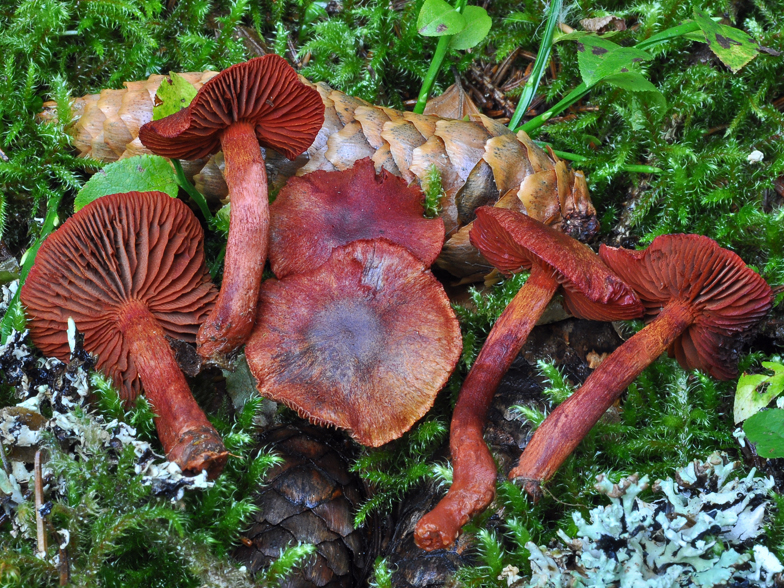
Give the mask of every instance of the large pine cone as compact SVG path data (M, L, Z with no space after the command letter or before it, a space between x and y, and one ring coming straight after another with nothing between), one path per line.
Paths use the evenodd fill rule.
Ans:
M423 183L432 165L439 169L444 194L441 205L447 240L436 264L456 276L479 278L492 268L467 239L477 206L492 205L517 210L583 241L596 237L599 225L583 173L572 170L552 153L543 151L523 131L516 134L498 122L481 114L471 115L469 121L444 119L431 115L421 115L373 105L333 89L323 83L312 84L302 77L301 81L319 91L325 107L325 122L307 154L291 161L269 149L265 160L271 189L279 189L290 175L301 175L318 170L332 171L349 169L358 160L371 156L378 173L382 168L411 182ZM73 126L69 130L81 155L109 161L149 152L137 137L140 126L151 120L156 91L165 76L153 75L146 81L124 82L125 88L77 98L72 101ZM229 193L223 177L224 163L222 152L205 161L185 162L185 172L194 178L197 188L208 197L225 198ZM197 90L217 73L208 71L182 74ZM54 118L56 104L45 103L44 119Z
M284 425L264 433L259 445L275 450L285 461L272 470L254 498L259 509L252 527L244 534L243 542L234 552L234 558L246 565L251 572L257 572L268 566L280 555L281 549L300 543L311 543L317 545L317 553L284 582L288 588L337 587L348 588L362 584L374 559L367 529L353 529L353 515L364 495L361 483L355 475L349 472L347 455L353 451L349 440L310 424Z

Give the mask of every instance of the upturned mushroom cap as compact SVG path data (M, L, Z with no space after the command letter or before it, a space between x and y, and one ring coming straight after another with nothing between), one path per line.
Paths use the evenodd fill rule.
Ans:
M148 123L141 127L139 137L143 144L155 153L165 157L190 160L204 158L220 150L220 135L231 123L243 121L254 124L257 137L261 146L274 149L292 160L308 148L320 130L324 119L324 105L317 91L302 84L293 69L279 56L270 54L229 67L203 85L189 106L170 116Z
M316 268L328 259L333 249L356 240L382 237L405 247L427 266L431 265L440 252L445 236L443 220L423 218L423 194L417 186L408 186L402 178L390 174L384 169L377 175L372 161L368 158L359 161L349 170L331 172L319 171L300 177L292 177L278 195L271 207L270 260L272 270L278 278Z
M632 286L644 305L647 317L654 318L671 300L679 300L688 304L696 316L694 322L668 348L669 355L676 358L684 369L700 369L720 380L733 379L737 374L737 350L734 340L737 335L759 321L771 308L773 297L772 290L761 276L749 268L738 255L721 247L710 238L697 235L678 234L658 236L647 249L639 251L600 246L600 257L615 273Z
M459 360L462 344L459 326L443 288L421 262L402 247L382 239L357 241L334 250L329 260L317 269L262 284L257 323L245 349L248 362L262 395L283 403L315 423L347 429L358 442L375 447L399 437L427 412Z
M98 356L98 367L111 377L126 402L134 400L140 391L140 382L126 342L116 319L125 304L141 302L148 308L168 336L194 343L200 323L209 312L217 293L205 267L203 251L203 232L197 220L185 204L161 192L129 193L105 196L87 205L69 219L44 242L21 292L21 299L27 309L28 323L35 344L46 354L67 361L70 352L66 332L68 318L73 317L77 327L85 335L85 348Z
M631 288L609 270L588 246L530 217L512 210L484 206L476 210L477 216L470 234L471 243L479 249L484 257L500 271L507 275L531 268L533 264L543 265L554 272L562 290L567 307L576 316L590 320L625 320L642 316L643 308Z

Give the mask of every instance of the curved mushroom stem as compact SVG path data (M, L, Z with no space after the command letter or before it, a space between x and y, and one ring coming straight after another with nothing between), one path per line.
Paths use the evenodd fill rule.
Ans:
M644 369L659 357L668 347L694 320L694 312L686 302L675 300L669 303L651 323L624 343L599 366L576 392L554 410L538 428L522 454L519 464L510 472L510 479L521 480L526 491L537 501L541 496L541 483L551 477L605 412Z
M231 200L230 217L230 228L226 250L223 278L219 296L211 313L199 330L197 338L198 352L202 357L218 359L243 344L249 335L254 322L259 290L268 250L269 210L266 169L253 125L245 122L237 122L228 127L221 137L221 144L226 163L225 174Z
M483 436L487 410L501 380L520 351L534 325L541 316L559 285L552 272L533 264L530 277L500 316L490 333L463 385L454 411L450 429L450 447L453 463L453 482L447 494L432 511L423 516L416 526L415 541L419 547L428 551L447 547L453 543L462 527L475 514L485 509L495 495L496 467Z
M193 476L206 469L209 478L214 479L221 473L229 455L218 434L194 399L160 325L143 303L127 303L120 316L120 327L129 345L130 353L139 374L146 395L152 405L157 416L155 420L157 431L168 460L176 462L183 472Z

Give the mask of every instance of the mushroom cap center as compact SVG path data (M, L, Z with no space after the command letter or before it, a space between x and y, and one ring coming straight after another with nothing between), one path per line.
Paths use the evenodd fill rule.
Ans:
M336 375L339 380L346 381L352 376L347 372L362 371L369 368L377 360L379 353L383 350L384 330L383 324L376 312L361 300L336 301L315 314L306 337L315 352L336 367Z

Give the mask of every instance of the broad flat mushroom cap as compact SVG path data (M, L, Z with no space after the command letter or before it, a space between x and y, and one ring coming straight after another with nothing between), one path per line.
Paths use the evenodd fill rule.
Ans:
M128 344L118 325L118 316L128 304L144 303L168 336L193 343L200 324L210 311L217 292L205 267L203 249L203 232L196 218L184 203L160 192L130 193L105 196L86 206L70 218L44 242L21 292L21 298L27 309L31 334L36 345L46 354L67 361L70 353L66 332L67 320L71 316L85 337L85 348L98 356L98 367L111 376L125 401L132 401L140 392L140 383Z
M484 206L476 210L477 217L470 233L471 243L478 248L488 261L500 271L507 275L531 268L533 264L539 264L555 272L556 281L561 285L567 307L574 315L587 320L625 320L641 316L643 309L631 288L609 270L588 246L530 217L512 210Z
M772 291L763 278L747 266L738 255L721 247L710 238L698 235L676 234L656 237L647 249L639 251L600 246L600 257L612 270L633 287L645 307L647 317L652 318L673 300L679 300L689 305L695 315L694 322L668 348L669 355L676 358L685 369L700 369L720 380L733 379L737 374L737 351L734 340L737 335L759 321L769 310L772 304Z
M215 76L202 86L189 106L170 116L144 124L139 133L141 142L156 154L171 158L190 160L204 158L220 150L220 134L233 122L249 122L255 125L256 136L263 147L274 149L292 160L308 148L321 128L324 118L324 105L317 91L302 84L293 69L279 56L270 54L232 66Z
M344 171L317 171L302 177L291 177L271 206L270 249L270 261L273 273L279 278L318 267L328 259L333 249L359 239L372 239L382 237L405 247L428 267L434 262L442 247L445 233L443 220L423 218L423 194L417 186L408 186L402 178L392 175L384 169L377 175L372 161L368 158L357 162L353 167Z
M443 289L425 266L405 249L383 239L360 240L334 250L329 260L318 268L277 281L267 281L262 285L257 323L246 346L246 356L262 395L284 403L315 423L347 429L358 442L375 447L399 437L427 412L452 372L460 356L462 345L459 325Z

